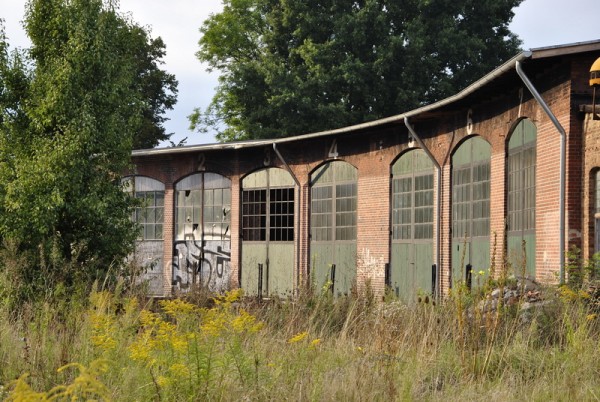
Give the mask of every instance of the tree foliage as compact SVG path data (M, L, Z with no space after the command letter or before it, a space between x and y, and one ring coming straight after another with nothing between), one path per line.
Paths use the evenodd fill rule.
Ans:
M145 101L144 107L142 111L142 125L134 137L133 148L138 149L152 148L158 145L160 141L167 141L173 133L166 133L163 123L168 120L163 114L168 110L172 110L176 102L177 88L178 83L174 75L168 73L159 67L165 63L161 60L166 54L165 44L160 37L152 39L146 30L138 26L129 27L130 43L136 62L136 84Z
M280 137L340 127L400 113L438 100L456 92L515 54L521 41L507 29L513 15L512 9L523 0L410 0L406 1L374 0L341 1L337 0L224 0L224 10L208 18L201 27L202 36L197 57L221 72L219 86L211 104L205 112L197 109L190 117L192 127L201 130L207 127L226 127L217 135L220 140Z
M9 51L3 31L0 37L0 238L18 245L23 252L41 250L42 257L47 252L79 269L79 272L63 273L65 281L73 281L78 273L90 280L102 273L114 262L122 260L131 249L136 232L131 216L132 199L121 189L120 176L129 165L132 144L140 139L139 134L160 109L171 102L163 84L171 79L157 69L156 60L165 53L161 40L149 41L147 32L118 11L113 3L100 0L31 0L28 4L24 24L33 46L26 51ZM154 73L159 76L147 81L140 78ZM142 141L156 141L150 137ZM39 267L48 265L40 261Z

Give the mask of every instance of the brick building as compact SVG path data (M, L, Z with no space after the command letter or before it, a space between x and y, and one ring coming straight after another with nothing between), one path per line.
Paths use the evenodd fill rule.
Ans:
M372 122L283 139L249 141L133 151L134 172L126 178L137 196L146 199L145 207L136 211L144 233L135 253L139 263L148 267L146 275L153 293L163 296L198 284L217 291L240 286L249 294L290 295L309 280L319 286L330 279L337 294L368 284L379 293L387 286L407 301L420 292L444 292L460 279L475 285L505 258L516 274L525 274L544 282L558 282L566 277L561 255L571 244L581 248L586 259L599 249L597 230L600 214L600 120L593 120L590 67L600 56L600 40L525 51L455 95L431 105Z

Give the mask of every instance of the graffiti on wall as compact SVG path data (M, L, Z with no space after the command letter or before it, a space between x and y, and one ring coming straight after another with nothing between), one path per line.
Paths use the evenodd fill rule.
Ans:
M199 287L203 287L213 292L223 292L229 288L230 274L230 263L231 256L230 241L220 240L202 240L198 239L192 234L185 234L185 240L176 241L174 245L173 266L173 285L176 290L181 291L187 291L195 286Z

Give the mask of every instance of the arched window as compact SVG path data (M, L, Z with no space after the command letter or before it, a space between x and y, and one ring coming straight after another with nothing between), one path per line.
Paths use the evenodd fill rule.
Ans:
M231 201L231 183L229 179L216 173L198 173L186 177L177 183L175 187L176 193L176 215L175 240L189 240L191 236L198 240L216 240L229 239L229 233Z
M159 181L145 176L131 176L124 179L123 180L125 190L141 201L139 206L134 210L132 219L140 225L140 237L145 240L163 240L164 204L165 185Z

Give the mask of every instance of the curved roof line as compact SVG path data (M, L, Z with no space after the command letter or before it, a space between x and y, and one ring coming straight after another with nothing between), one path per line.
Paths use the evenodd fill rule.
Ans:
M218 150L233 150L277 144L282 144L296 141L354 132L383 125L403 122L404 118L409 118L444 107L465 98L499 77L515 69L516 61L521 62L527 59L537 59L590 51L600 50L600 39L592 41L575 43L556 46L539 48L521 52L492 71L456 94L434 103L400 114L350 126L283 138L260 140L252 140L184 146L180 147L159 148L133 151L132 156L144 156Z

